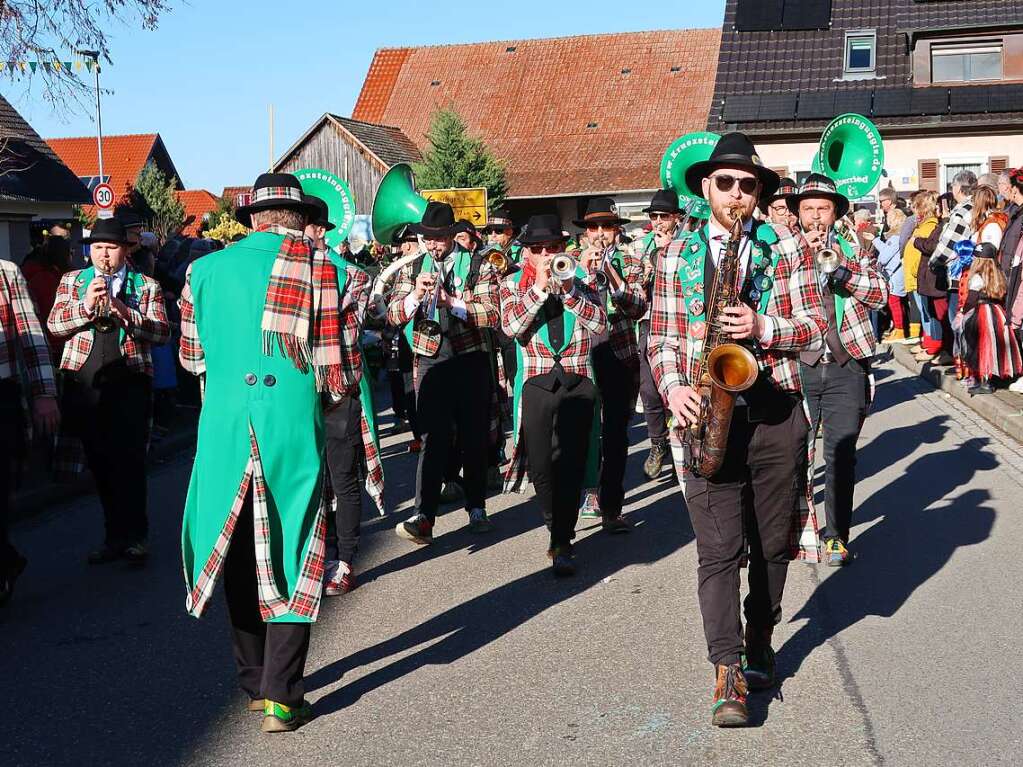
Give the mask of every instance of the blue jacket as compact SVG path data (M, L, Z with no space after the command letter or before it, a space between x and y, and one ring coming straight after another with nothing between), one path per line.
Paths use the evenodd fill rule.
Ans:
M874 246L878 254L878 264L888 278L890 294L901 297L906 295L902 260L900 239L899 235L893 235L886 241L874 239Z

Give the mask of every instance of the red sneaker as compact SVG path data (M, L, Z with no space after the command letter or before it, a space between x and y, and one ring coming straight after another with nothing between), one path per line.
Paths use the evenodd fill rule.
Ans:
M326 582L324 592L325 596L337 596L349 593L356 587L356 579L352 567L347 563L343 562L339 562L337 567Z

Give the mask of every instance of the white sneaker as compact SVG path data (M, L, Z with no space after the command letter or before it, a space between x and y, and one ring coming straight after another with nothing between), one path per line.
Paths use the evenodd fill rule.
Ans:
M1023 377L1019 378L1008 387L1008 390L1017 393L1023 393Z

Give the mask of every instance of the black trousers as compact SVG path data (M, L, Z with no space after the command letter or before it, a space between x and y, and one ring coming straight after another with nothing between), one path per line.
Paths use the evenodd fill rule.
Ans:
M362 482L364 453L361 430L361 403L357 397L348 397L327 410L324 420L325 432L325 456L332 488L336 499L336 512L328 530L327 547L327 558L352 564L358 547L362 514Z
M553 391L525 382L522 394L522 424L528 471L546 524L550 532L551 547L567 544L574 538L589 446L589 438L597 393L592 382L584 377L570 389L555 381Z
M442 482L448 468L449 458L456 442L461 455L462 481L467 509L485 508L489 437L489 418L491 377L487 352L475 352L436 360L420 359L417 390L417 415L423 440L417 471L416 509L433 522L436 516Z
M517 370L517 353L514 339L506 335L499 330L495 330L494 334L500 354L505 377L505 379L509 384L514 380Z
M148 536L146 451L152 403L152 381L148 375L134 373L103 383L97 391L85 391L85 386L70 378L65 379L63 417L69 431L80 439L83 445L88 466L94 478L104 511L106 543L115 547L145 540Z
M264 623L259 610L251 490L236 525L223 569L224 589L231 625L233 649L240 686L251 699L265 698L289 706L298 706L304 701L304 675L309 646L310 623Z
M725 459L719 472L708 480L684 471L684 495L696 537L698 558L698 594L710 661L715 664L738 663L743 646L739 606L740 564L748 545L748 571L749 593L743 605L747 622L758 627L770 627L780 622L782 598L790 555L790 536L796 515L801 473L805 464L806 420L800 406L793 401L789 406L777 405L765 413L766 421L750 424L747 407L735 408Z
M10 501L13 490L13 475L14 465L19 453L19 447L23 441L23 416L18 383L12 379L0 380L0 574L6 573L20 557L9 540L9 515Z
M648 356L649 321L644 321L639 324L640 374L640 386L639 393L643 406L648 435L652 443L666 445L668 440L667 415L663 400L658 390L654 380Z
M822 533L823 538L837 537L848 543L854 498L857 441L866 412L869 383L867 368L857 360L851 359L845 364L819 364L813 368L802 363L800 370L804 394L810 415L810 433L815 435L819 424L823 420L823 455L825 463L825 505L826 525Z
M621 514L625 494L624 481L628 451L628 426L633 415L639 386L638 370L619 360L615 355L609 342L594 348L592 358L597 387L600 393L602 413L601 430L601 460L599 497L601 512L604 517L615 517Z

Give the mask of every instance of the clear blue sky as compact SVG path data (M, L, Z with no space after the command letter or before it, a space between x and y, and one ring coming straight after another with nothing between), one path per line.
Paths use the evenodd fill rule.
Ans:
M513 3L434 3L388 0L377 2L270 2L266 0L224 0L184 3L171 1L174 7L154 32L111 26L111 64L103 69L102 86L115 92L104 98L103 121L105 134L160 132L187 188L206 188L218 194L224 186L248 184L268 165L268 102L274 102L276 117L276 153L283 153L324 111L350 115L376 48L662 29L722 26L724 1L627 4L605 0L519 0ZM40 90L0 80L3 92L43 137L95 135L94 114L63 113L42 100Z

